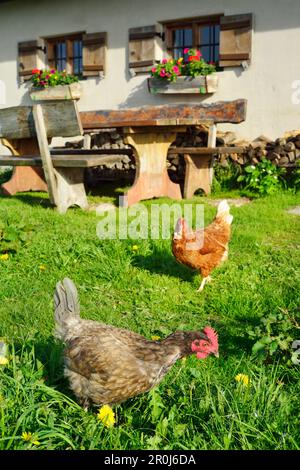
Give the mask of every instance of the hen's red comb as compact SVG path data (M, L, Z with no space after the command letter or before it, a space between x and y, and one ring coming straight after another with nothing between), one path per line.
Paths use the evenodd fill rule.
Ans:
M213 347L218 347L218 335L215 330L211 327L208 326L204 328L203 331L206 335L210 341Z

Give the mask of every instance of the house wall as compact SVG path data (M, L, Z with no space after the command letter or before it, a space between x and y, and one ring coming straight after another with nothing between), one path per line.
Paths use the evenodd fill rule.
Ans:
M224 129L235 130L241 137L254 138L262 133L273 138L278 137L288 130L300 128L300 94L293 86L300 88L300 72L299 50L300 34L300 0L262 0L245 1L241 0L163 0L109 0L71 0L63 2L59 0L22 1L17 0L0 5L0 80L4 81L6 92L6 100L1 99L0 107L11 106L29 102L27 90L29 83L19 86L17 78L17 42L38 38L81 31L92 32L106 31L108 35L108 48L105 79L90 78L82 83L84 93L79 103L81 110L122 108L136 106L175 103L195 103L244 98L248 100L247 121L239 125L223 125ZM254 30L252 46L252 63L248 70L244 71L240 68L234 68L219 72L220 80L218 92L207 98L200 95L154 96L149 93L147 87L147 75L131 77L128 68L128 28L150 25L162 20L223 13L227 15L246 13L254 12ZM292 102L293 93L297 101Z

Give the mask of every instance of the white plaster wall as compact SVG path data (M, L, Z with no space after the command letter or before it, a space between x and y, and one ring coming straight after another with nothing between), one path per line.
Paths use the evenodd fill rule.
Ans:
M224 129L233 129L242 137L253 138L263 133L274 138L291 129L300 129L300 104L292 104L292 83L300 78L299 44L300 40L300 0L254 0L250 2L245 0L144 0L54 0L26 1L16 0L8 3L0 4L0 80L4 81L6 90L6 104L0 103L0 107L17 105L28 102L27 85L19 86L17 82L17 42L58 34L70 33L80 31L93 32L108 31L107 73L104 79L90 78L82 83L84 92L79 104L81 110L122 108L135 106L190 102L194 103L243 98L248 99L248 109L246 122L236 126L224 124ZM128 70L128 28L149 25L163 20L220 13L231 14L250 13L254 13L254 26L252 64L247 71L237 68L220 72L220 83L218 92L206 99L201 96L151 96L147 88L147 75L131 77Z

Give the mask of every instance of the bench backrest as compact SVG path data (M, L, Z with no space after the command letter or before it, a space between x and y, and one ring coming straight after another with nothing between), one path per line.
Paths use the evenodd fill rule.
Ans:
M79 113L75 101L71 100L45 104L41 105L46 126L47 138L58 137L71 137L83 134ZM21 139L33 137L37 135L35 127L32 106L17 106L3 109L0 109L0 138L13 139Z

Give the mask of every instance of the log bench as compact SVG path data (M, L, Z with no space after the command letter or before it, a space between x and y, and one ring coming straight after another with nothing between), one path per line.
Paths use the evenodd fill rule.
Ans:
M10 149L13 155L0 155L0 166L14 166L13 178L2 186L5 194L13 194L17 192L33 190L41 190L48 191L51 204L57 207L58 213L65 213L70 206L76 205L84 209L88 209L88 203L84 186L84 169L104 164L114 157L110 156L85 154L85 153L52 155L49 146L49 140L53 137L71 137L83 134L79 114L74 100L41 105L13 107L0 110L0 132L1 144Z

